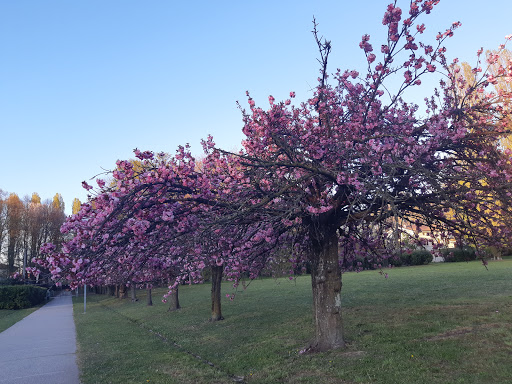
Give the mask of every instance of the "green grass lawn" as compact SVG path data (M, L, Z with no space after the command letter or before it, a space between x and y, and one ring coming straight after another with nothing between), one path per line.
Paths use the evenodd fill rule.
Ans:
M35 307L23 309L13 310L0 309L0 333L32 313L46 303L45 301L44 303Z
M224 322L208 323L210 308L210 284L180 287L181 311L167 313L167 305L158 300L164 290L155 291L153 307L146 307L143 290L138 292L140 301L135 303L100 295L88 295L87 313L83 315L83 301L75 298L74 314L77 327L78 352L82 383L231 383L240 380L247 383L479 383L512 383L512 260L491 262L487 271L479 262L439 264L390 270L388 280L376 271L344 274L342 291L347 349L301 356L298 351L307 345L313 334L310 276L300 277L293 281L286 279L265 279L253 281L246 290L239 290L234 301L227 299L223 302ZM223 293L233 293L231 285L227 282L223 287Z

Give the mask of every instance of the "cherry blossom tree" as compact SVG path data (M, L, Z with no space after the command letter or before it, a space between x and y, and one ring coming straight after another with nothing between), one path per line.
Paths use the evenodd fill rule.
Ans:
M421 21L439 1L411 1L406 15L395 2L387 7L382 23L388 29L383 43L376 52L368 35L362 37L360 45L368 61L365 72L337 70L329 81L328 61L332 43L319 38L315 25L313 33L320 52L320 77L312 97L300 104L294 102L295 93L290 92L290 99L278 102L270 95L268 109L258 107L248 94L248 109L242 109L245 138L241 152L233 153L217 148L211 137L203 143L205 154L199 168L187 147L179 147L175 155L164 162L155 161L154 153L135 150L135 155L146 164L136 173L129 161L119 161L112 175L115 181L113 188L100 180L94 197L64 224L63 230L73 234L59 255L51 254L45 261L55 277L65 277L79 284L92 280L114 261L127 265L125 269L152 271L150 258L167 259L179 273L171 290L184 280L201 281L201 269L208 266L238 283L244 273L255 278L264 267L277 258L284 258L293 263L307 262L311 267L315 335L308 351L323 351L344 346L341 306L341 267L361 256L376 263L396 251L399 243L400 222L429 226L438 232L457 233L481 245L492 240L504 245L510 242L511 192L512 168L510 153L498 145L510 125L510 111L504 106L503 97L486 92L496 75L508 82L512 77L512 63L508 60L491 78L485 77L460 98L453 63L447 61L443 44L461 23L454 23L431 44L419 40L427 29ZM426 99L424 109L405 101L408 92L419 89L423 79L443 74L439 90ZM220 301L218 311L212 307L212 318L221 319Z

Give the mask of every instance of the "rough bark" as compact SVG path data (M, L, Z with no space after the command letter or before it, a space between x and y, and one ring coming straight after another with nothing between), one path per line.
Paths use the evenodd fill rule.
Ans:
M345 343L343 337L343 327L341 311L341 271L338 260L338 238L336 232L333 232L324 237L321 241L314 242L311 257L313 304L315 327L315 337L311 346L311 350L316 351L325 351L344 347Z
M153 305L152 300L152 289L149 287L146 288L147 296L147 306L151 306Z
M131 301L134 302L138 301L138 298L136 296L136 286L133 282L130 286L131 296Z
M224 319L222 315L221 308L221 287L223 272L223 265L219 266L215 265L211 267L212 277L211 300L212 308L210 321L218 321Z

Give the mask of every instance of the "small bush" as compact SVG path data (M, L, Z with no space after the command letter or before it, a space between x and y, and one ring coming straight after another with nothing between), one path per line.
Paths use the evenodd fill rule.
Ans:
M464 248L446 248L441 250L441 253L445 260L445 262L465 262L474 260L478 259L474 248L467 246L462 247Z
M46 289L44 288L27 285L17 285L13 286L0 286L0 309L21 309L34 306L44 301L46 296Z
M397 254L388 259L388 265L390 265L394 267L400 267L404 265L404 260L403 256L405 255Z
M411 257L411 264L409 265L423 265L431 263L433 259L432 253L427 250L416 250L412 252Z
M427 250L418 249L420 250L416 250L395 255L395 256L389 259L389 264L396 267L405 266L424 265L430 263L433 259L432 254Z

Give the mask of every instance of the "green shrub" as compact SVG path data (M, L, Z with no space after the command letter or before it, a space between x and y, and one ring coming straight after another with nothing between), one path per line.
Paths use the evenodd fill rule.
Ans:
M46 289L44 288L27 285L17 285L13 286L0 286L0 309L21 309L34 306L44 301L46 296Z
M409 265L423 265L431 263L433 259L432 253L427 250L416 250L412 252L411 257L411 264Z
M20 285L24 284L23 282L17 279L9 278L0 278L0 285Z
M390 265L394 267L400 267L404 265L404 254L396 254L388 259L388 265Z
M389 264L390 264L396 267L405 266L424 265L430 263L433 259L432 253L427 250L419 249L418 250L410 251L409 252L405 251L404 252L393 257L389 259Z
M445 262L459 262L476 260L477 256L474 248L467 246L462 247L464 248L446 248L441 250L441 253L445 260Z

